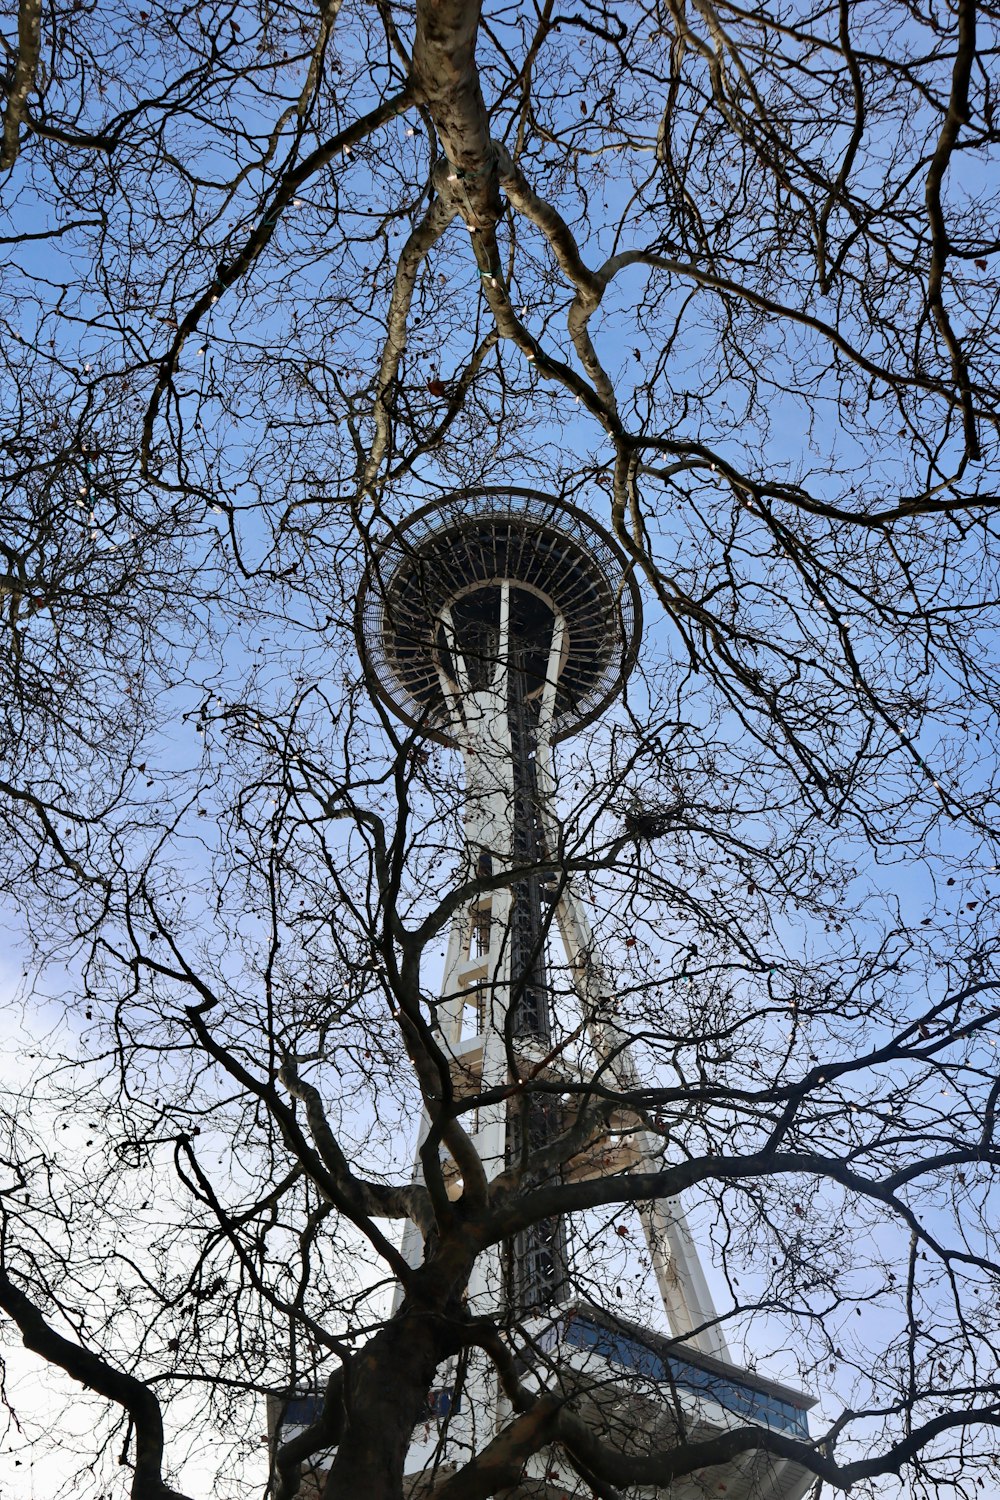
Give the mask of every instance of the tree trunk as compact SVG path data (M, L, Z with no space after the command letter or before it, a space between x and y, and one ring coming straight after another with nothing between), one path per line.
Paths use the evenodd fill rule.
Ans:
M414 1428L423 1413L436 1368L451 1350L451 1343L429 1317L405 1316L395 1320L366 1347L353 1363L345 1390L344 1426L337 1453L322 1494L326 1500L402 1500L405 1457Z

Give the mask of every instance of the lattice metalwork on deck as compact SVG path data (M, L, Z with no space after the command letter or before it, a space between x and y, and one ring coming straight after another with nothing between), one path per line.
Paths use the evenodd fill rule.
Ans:
M511 583L511 609L541 635L555 611L565 620L566 640L556 699L553 739L560 740L597 716L616 695L634 663L641 622L639 591L623 553L608 533L582 511L562 501L510 492L447 498L422 508L398 527L377 552L365 576L358 602L357 631L361 653L377 693L402 719L443 743L452 743L448 707L441 687L440 669L451 672L441 621L449 610L466 641L475 633L484 652L489 649L490 610L498 607L500 583Z

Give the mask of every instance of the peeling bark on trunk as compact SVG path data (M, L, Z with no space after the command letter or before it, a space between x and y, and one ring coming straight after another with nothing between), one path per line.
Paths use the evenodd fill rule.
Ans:
M412 79L415 95L430 113L451 170L445 174L455 204L473 233L487 236L486 270L494 265L493 231L503 212L495 156L490 138L489 119L479 80L475 57L480 8L476 0L445 0L441 3L420 0L417 10L416 33L412 61Z
M444 0L444 4L421 0L417 9L416 35L412 59L412 76L417 92L433 116L444 150L455 167L467 172L476 172L491 155L488 118L475 61L475 53L481 6L474 0ZM499 196L495 205L500 212Z

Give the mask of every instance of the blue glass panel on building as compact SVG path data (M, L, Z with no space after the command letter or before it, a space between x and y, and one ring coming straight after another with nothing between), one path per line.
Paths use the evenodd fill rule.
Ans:
M322 1409L323 1401L320 1395L301 1395L288 1399L285 1404L282 1420L283 1425L304 1426L309 1426L316 1420Z
M281 1418L281 1426L310 1426L322 1414L323 1398L317 1394L301 1394L286 1401ZM454 1388L450 1387L432 1388L428 1395L424 1418L443 1419L459 1409L460 1400L456 1398Z
M789 1402L744 1383L735 1376L726 1376L701 1368L679 1357L661 1352L624 1333L575 1316L567 1321L563 1337L570 1345L595 1353L611 1362L673 1388L708 1398L732 1413L750 1422L759 1423L801 1437L809 1437L806 1413Z
M453 1409L457 1411L459 1403L455 1400L453 1387L434 1388L428 1393L427 1408L429 1415L441 1419L450 1415Z

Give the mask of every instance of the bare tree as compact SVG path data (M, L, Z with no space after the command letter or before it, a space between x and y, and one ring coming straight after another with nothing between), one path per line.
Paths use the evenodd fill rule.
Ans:
M3 882L41 956L71 963L60 1037L28 1044L36 1074L8 1104L0 1301L26 1344L100 1397L92 1482L102 1494L113 1439L136 1497L162 1496L193 1434L211 1420L237 1456L263 1397L326 1387L323 1420L275 1457L275 1494L294 1495L302 1467L336 1446L327 1495L400 1496L406 1447L443 1361L486 1356L501 1372L512 1416L494 1446L430 1489L437 1500L492 1494L516 1483L528 1455L551 1450L567 1492L611 1496L705 1472L741 1446L790 1453L824 1485L868 1493L978 1494L996 1475L996 808L997 22L995 6L639 4L478 8L453 3L96 7L23 1L4 35L2 355L6 377L0 516ZM411 1183L412 1124L423 1109L442 1139L476 1103L443 1092L434 1007L440 948L454 909L499 874L469 876L460 856L463 788L451 758L377 709L354 654L353 599L375 543L428 496L511 486L552 492L604 516L651 601L640 672L612 723L565 753L558 792L566 842L544 864L545 879L589 881L619 1012L648 1069L643 1087L598 1068L574 1090L559 1147L452 1203L434 1173ZM641 1452L584 1422L566 1391L525 1381L512 1326L471 1316L461 1298L477 1256L529 1224L561 1218L574 1240L578 1295L618 1318L642 1317L634 1204L693 1192L724 1286L730 1338L783 1360L809 1390L841 1393L809 1442L748 1424L706 1445L684 1436ZM553 1176L625 1117L664 1143L659 1170L572 1181ZM410 1270L397 1247L405 1220L425 1233L425 1262Z

